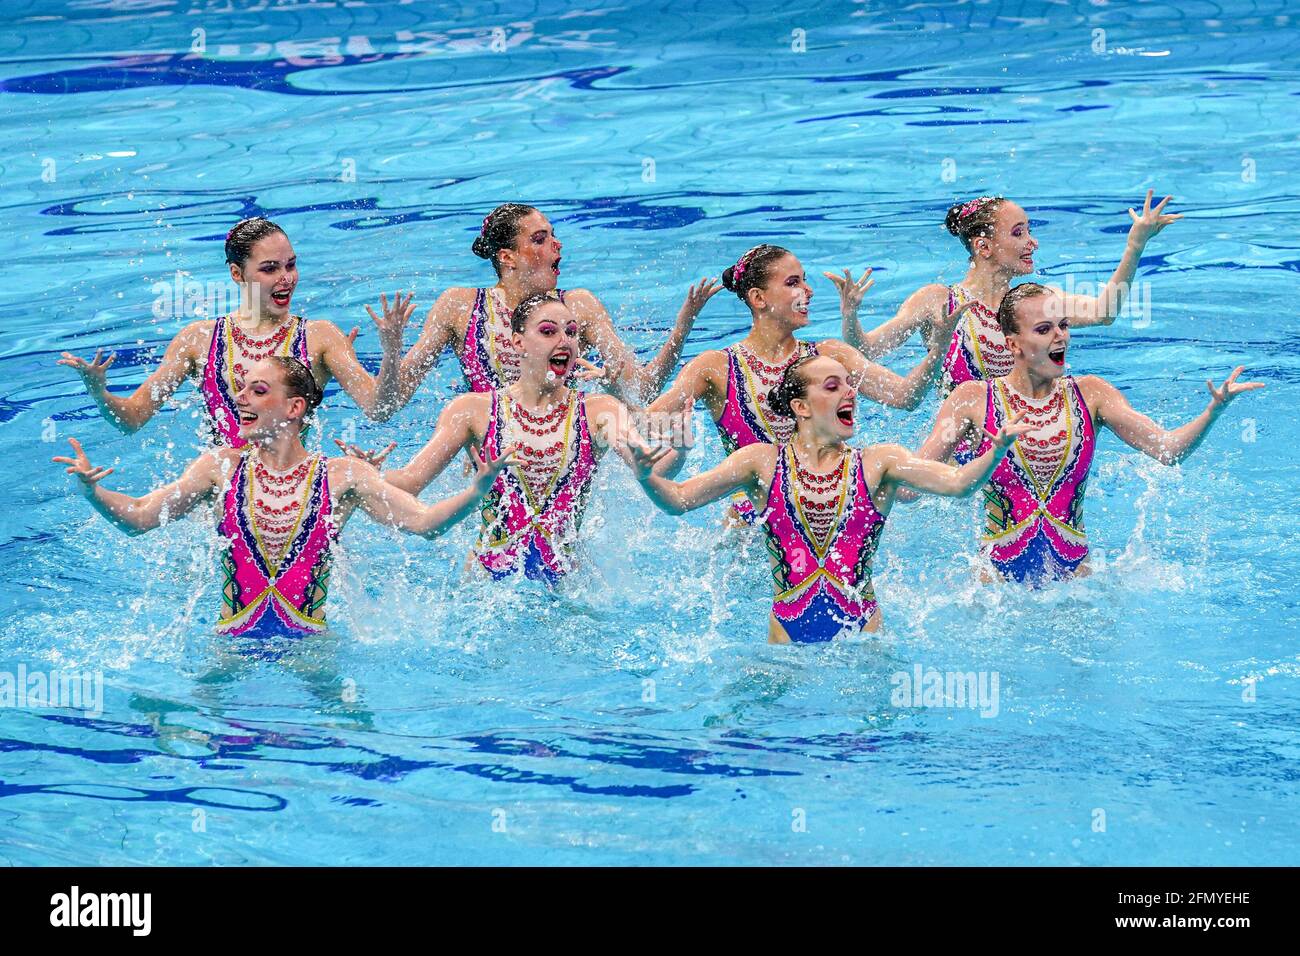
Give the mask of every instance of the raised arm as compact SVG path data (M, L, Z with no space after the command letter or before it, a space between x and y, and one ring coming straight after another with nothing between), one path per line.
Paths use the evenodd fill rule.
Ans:
M886 406L909 410L918 407L941 367L946 343L934 342L920 363L904 376L869 361L858 351L846 343L833 339L818 343L818 351L841 362L857 382L858 394Z
M1245 367L1238 366L1220 388L1216 388L1211 380L1206 383L1212 397L1205 410L1190 422L1171 430L1163 429L1148 417L1133 409L1121 391L1109 382L1097 376L1087 376L1079 379L1079 384L1090 406L1094 408L1094 417L1127 444L1163 464L1170 465L1180 462L1194 451L1222 412L1239 393L1265 387L1261 382L1238 383L1236 379Z
M606 368L611 369L611 384L616 394L630 405L643 405L655 397L676 368L686 340L703 305L723 287L714 280L707 277L690 288L676 319L673 329L655 357L643 366L638 364L635 354L619 337L608 313L598 299L586 289L572 290L566 297L566 302L582 324L584 339L597 350Z
M467 316L472 307L473 300L471 290L455 288L444 291L429 310L420 337L400 362L397 385L393 401L395 411L407 404L424 379L437 362L442 352L451 341L459 319Z
M957 386L942 403L931 431L916 453L918 457L939 461L946 461L951 458L954 450L961 438L969 432L982 429L984 418L984 407L986 396L986 385L979 381L968 381Z
M383 478L386 482L416 496L444 470L462 448L476 440L474 423L488 397L481 394L465 394L451 401L440 415L433 436L405 467L384 472Z
M396 292L391 307L385 295L381 295L382 318L367 304L366 309L379 330L382 356L377 376L372 377L358 360L351 341L331 322L314 322L311 333L324 339L323 357L328 371L369 419L386 422L398 409L399 375L402 361L401 352L403 332L414 310L413 293L404 297Z
M925 337L927 349L935 344L936 329L942 325L949 294L947 287L939 284L930 284L913 293L901 306L894 317L870 331L866 331L859 320L858 313L862 295L875 281L866 281L872 272L868 270L855 284L848 269L843 278L829 272L822 273L835 284L840 293L842 325L842 337L846 343L863 353L866 358L874 361L895 350L919 330ZM939 336L946 348L948 337Z
M432 504L424 504L407 491L386 482L375 468L366 462L351 458L335 459L331 464L331 482L335 485L335 475L339 474L343 480L338 483L355 496L360 507L377 523L428 538L437 537L472 513L491 487L501 469L512 460L515 446L506 446L497 459L484 461L471 448L470 453L476 468L473 479L467 489Z
M225 480L221 455L231 452L207 452L190 464L179 479L138 498L105 489L98 483L115 469L93 466L76 438L68 438L76 458L56 456L51 461L68 465L67 473L78 477L82 491L95 509L113 525L130 535L136 535L156 528L189 512Z
M107 370L115 361L115 353L101 360L102 350L97 350L94 359L89 362L66 351L56 363L73 368L78 372L88 393L96 403L102 416L122 432L133 433L149 421L188 376L194 372L206 341L205 330L210 336L211 323L195 322L187 326L170 342L158 367L129 395L112 395L107 388Z
M1132 221L1124 253L1117 268L1098 296L1094 297L1077 294L1064 295L1066 315L1075 327L1112 324L1119 314L1130 289L1143 251L1147 242L1169 224L1184 217L1180 214L1164 214L1163 210L1173 197L1167 196L1152 209L1153 190L1148 190L1141 215L1130 208L1128 212Z
M759 494L770 480L778 446L763 443L756 443L737 450L716 467L683 482L678 482L658 473L655 467L661 459L673 453L669 448L650 449L634 442L625 449L624 455L646 494L660 509L668 513L679 515L706 505L739 489L745 489L753 497Z
M700 354L686 364L670 387L646 409L647 415L661 432L682 434L684 442L678 454L665 458L656 469L660 474L673 477L685 462L686 451L690 446L695 401L703 400L711 414L716 418L726 394L722 383L725 379L725 359L722 352L714 350Z

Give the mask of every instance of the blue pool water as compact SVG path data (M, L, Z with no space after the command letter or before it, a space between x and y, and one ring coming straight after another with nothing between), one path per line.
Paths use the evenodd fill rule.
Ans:
M17 0L0 13L0 117L6 280L0 288L0 444L6 464L0 546L0 671L103 673L103 710L0 708L0 863L576 863L1297 864L1297 653L1296 274L1300 121L1296 6L1262 3L820 3L795 11L716 3L438 5L379 0L253 4L244 0ZM211 532L201 519L130 539L96 519L49 458L74 434L133 494L178 471L199 449L194 390L134 437L103 423L58 354L116 348L115 384L136 384L181 323L153 315L154 285L182 270L201 283L224 278L220 240L235 219L260 211L286 225L301 260L297 307L350 328L381 292L412 283L426 306L443 287L489 283L490 268L467 251L483 214L509 198L539 204L566 243L564 284L595 290L644 354L656 348L690 280L719 271L760 238L791 246L814 276L836 267L877 268L866 318L882 319L921 283L961 278L965 256L939 223L953 198L1005 191L1030 211L1049 282L1103 281L1120 256L1131 206L1152 186L1187 216L1152 241L1141 265L1151 310L1075 336L1072 370L1104 374L1162 423L1183 422L1204 407L1206 381L1241 363L1269 388L1237 402L1190 461L1164 469L1104 435L1086 511L1098 574L1035 594L973 584L970 501L895 509L876 562L885 636L800 650L764 644L768 581L762 554L716 547L716 511L675 519L653 513L619 462L607 459L588 520L590 568L564 593L459 584L470 527L428 544L353 521L330 599L331 634L271 662L232 652L209 633L217 605ZM324 430L377 445L395 436L400 462L422 442L457 376L450 360L393 423L375 426L332 391ZM998 675L998 711L899 706L890 676L919 667ZM714 298L687 345L688 356L743 336L747 321L734 297ZM861 438L918 443L936 409L932 395L917 412L864 414ZM838 334L834 290L816 278L812 336ZM718 443L707 426L690 468L718 460ZM357 347L373 366L379 344L368 328ZM426 497L459 484L450 473Z

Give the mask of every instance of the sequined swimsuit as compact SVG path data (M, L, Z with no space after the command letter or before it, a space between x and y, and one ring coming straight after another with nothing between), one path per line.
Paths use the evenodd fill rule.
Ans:
M768 498L764 525L776 594L771 611L793 643L826 642L838 636L862 631L877 609L870 564L885 524L885 517L878 511L867 487L859 449L846 456L838 472L828 476L805 475L790 445L780 445ZM801 486L821 482L826 486L837 475L838 491L829 501L806 500L799 492Z
M818 354L815 343L801 341L788 359L778 366L768 366L738 344L724 348L728 363L727 390L722 413L715 422L725 453L729 455L739 449L758 442L775 443L788 442L794 431L795 419L775 414L767 404L767 393L775 382L779 382L786 369L799 359ZM748 524L754 524L759 516L746 495L738 493L731 498L731 504L738 516Z
M968 302L974 303L957 325L943 362L938 390L941 397L945 397L958 385L971 380L983 381L1004 376L1011 371L1013 360L996 317L996 313L974 297L960 284L949 288L947 315L951 315ZM964 439L955 446L953 457L958 464L965 464L974 457L972 446Z
M1028 405L1028 420L1044 422L1046 426L1018 438L993 473L984 490L985 529L980 543L996 570L1006 578L1036 586L1048 580L1071 577L1089 553L1082 515L1085 487L1095 449L1094 424L1075 379L1065 375L1045 404L1029 403L999 378L987 383L985 434L977 452L981 454L991 446L990 433L996 433L1010 416Z
M253 362L271 355L295 356L310 368L310 359L306 338L307 321L294 315L266 340L250 340L229 316L222 316L215 321L200 386L207 407L214 443L238 448L247 444L239 434L239 419L234 397L242 385L244 376ZM255 350L253 355L245 354L242 342Z
M483 392L505 389L519 378L519 359L510 337L509 315L497 301L490 289L479 288L476 293L473 307L467 323L463 348L458 356L467 385L472 392ZM563 290L555 290L559 300L563 303L565 294Z
M567 408L548 429L559 437L554 451L563 450L543 489L538 490L530 477L545 478L545 470L526 460L529 456L540 457L537 450L520 445L517 455L525 460L522 465L510 465L501 471L481 506L482 526L476 552L477 560L497 579L518 573L554 584L573 568L577 535L597 461L592 444L583 394L570 389ZM510 441L505 434L512 420L522 418L525 423L540 422L518 406L504 391L493 391L484 445L495 458ZM547 426L529 425L539 431Z
M329 492L327 459L319 454L306 459L290 476L305 468L306 498L287 502L274 520L283 523L274 529L259 521L254 503L265 480L254 476L258 468L254 454L242 454L224 495L219 534L229 542L221 560L224 579L222 589L223 608L217 631L225 635L254 637L293 636L321 632L325 627L324 605L329 576L330 552L337 535ZM272 531L283 544L276 548L269 539ZM286 480L272 475L271 481Z

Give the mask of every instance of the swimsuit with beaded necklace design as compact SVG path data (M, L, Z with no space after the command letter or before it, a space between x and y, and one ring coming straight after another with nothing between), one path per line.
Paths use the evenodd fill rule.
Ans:
M224 494L219 534L229 542L223 558L223 609L217 629L220 634L252 637L293 636L316 633L325 630L324 606L329 576L330 549L337 538L327 476L327 458L314 454L286 472L275 472L263 464L254 450L241 456Z
M588 492L597 467L582 393L570 387L565 398L540 416L522 407L504 391L493 391L490 415L483 446L496 458L507 444L517 443L519 464L503 468L482 504L482 528L475 552L480 563L497 579L521 572L527 577L554 584L574 567L574 550ZM530 437L543 439L540 448L525 440Z
M269 336L260 340L252 338L242 331L231 316L222 316L215 321L201 382L201 390L206 403L215 443L238 448L247 443L239 434L239 419L234 396L243 388L245 372L258 362L272 355L294 356L310 368L310 359L306 339L307 322L299 316L291 316Z
M782 379L786 370L799 359L817 354L816 344L800 341L787 359L775 365L765 363L740 342L724 349L728 363L727 391L722 413L715 423L726 455L730 455L740 448L759 442L782 444L789 441L794 432L795 422L793 418L776 414L768 403L768 394ZM748 524L754 524L759 516L746 495L741 492L732 496L731 503L738 516Z
M860 450L848 452L834 471L823 474L809 472L800 465L790 444L780 445L767 504L764 524L776 593L771 611L793 643L826 642L841 634L861 632L877 610L870 565L886 520L876 507L866 483Z
M950 315L969 302L974 304L958 323L944 359L938 389L939 395L944 398L958 385L971 380L984 381L1005 376L1012 370L1013 359L996 316L996 311L990 309L961 285L953 285L949 290L947 314ZM960 465L974 459L973 446L964 440L954 448L954 460Z
M1031 399L1013 390L1003 378L987 383L985 436L978 450L981 454L992 445L988 435L996 433L1013 414L1023 410L1035 430L1017 438L1012 449L997 466L984 490L985 531L980 542L995 568L1006 578L1035 586L1045 581L1072 576L1089 553L1083 522L1084 491L1096 445L1093 420L1073 377L1063 376L1046 399Z
M467 385L472 392L484 392L505 389L519 378L519 357L513 346L510 322L511 310L505 307L496 288L477 288L474 304L466 326L465 339L459 358ZM559 301L564 302L564 290L555 290Z

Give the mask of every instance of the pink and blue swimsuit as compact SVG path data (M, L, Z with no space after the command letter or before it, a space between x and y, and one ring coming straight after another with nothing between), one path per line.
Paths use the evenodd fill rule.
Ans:
M776 414L765 408L766 402L760 404L757 378L740 352L738 344L723 349L728 361L727 392L722 412L715 424L726 455L754 443L776 443L789 440L794 430L794 419ZM744 492L732 496L730 503L740 518L752 526L758 519L758 514ZM799 341L786 367L802 358L817 355L816 343Z
M535 499L532 490L513 464L502 469L481 505L482 527L475 553L480 564L497 580L521 572L525 577L555 584L574 567L578 531L597 464L588 423L584 395L572 389L569 408L560 432L564 448L559 463L540 499ZM505 392L493 390L484 447L496 458L507 443L504 434L511 415L511 400Z
M514 383L519 375L518 358L508 337L509 315L504 316L507 332L503 334L493 328L498 312L489 289L476 289L474 304L466 326L465 339L458 358L468 387L474 392L500 391ZM564 290L555 290L559 300L564 301Z
M1035 435L1020 436L998 465L984 490L985 528L980 544L996 570L1005 578L1036 586L1046 581L1071 577L1089 554L1083 519L1084 492L1096 445L1093 421L1076 382L1069 375L1060 380L1065 406L1058 435L1067 444L1052 475L1045 480L1033 471L1027 456L1033 454ZM1004 379L987 382L985 433L977 452L982 455L992 444L989 434L996 433L1010 416L1011 399Z
M206 404L215 444L238 448L247 443L239 434L239 418L235 403L235 370L238 358L233 337L233 323L229 316L222 316L215 322L201 379L200 388ZM309 367L311 363L306 340L307 321L294 315L288 321L293 324L285 336L282 345L272 353L296 357Z
M796 463L791 445L780 445L768 498L764 525L776 594L771 611L793 643L827 642L840 635L861 632L878 608L871 579L871 562L886 520L876 507L866 484L860 450L854 450L843 465L834 519L825 542L821 544L806 519L795 484Z
M1004 376L1011 371L1013 360L996 317L996 312L977 300L961 285L950 286L946 315L950 315L969 302L974 303L957 325L944 359L938 388L939 396L946 397L956 386L968 381L983 381ZM954 449L954 460L959 464L965 464L975 456L969 443L963 439Z
M216 630L223 635L249 637L299 636L322 632L326 627L324 610L329 574L331 548L337 536L329 490L327 459L317 454L311 461L306 499L282 556L266 551L258 531L253 505L255 490L250 454L242 455L224 494L222 517L217 531L229 542L221 560L224 580L222 588L223 610Z

